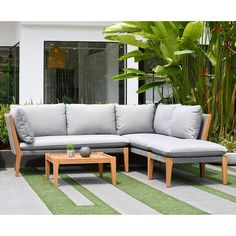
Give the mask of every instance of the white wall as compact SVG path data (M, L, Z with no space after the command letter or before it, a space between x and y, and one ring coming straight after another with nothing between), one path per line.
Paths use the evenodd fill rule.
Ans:
M93 22L72 23L74 24L62 23L58 24L54 22L50 24L42 23L23 22L20 27L20 80L20 103L23 104L31 100L35 103L43 103L43 82L44 74L43 76L44 50L44 41L105 41L102 34L102 31L105 24L111 24L111 22L97 22L99 23ZM138 102L138 97L136 93L138 86L137 80L127 80L127 104L133 104ZM129 59L128 63L128 67L137 67L137 65Z
M18 30L19 24L20 23L14 22L0 22L0 46L12 46L16 44L19 40Z
M138 104L138 94L136 92L138 89L138 79L133 78L131 79L127 79L127 104ZM138 69L138 63L134 62L133 58L129 58L128 60L127 58L127 68L134 68ZM137 49L137 47L134 47L130 46L127 48L127 52L129 52Z

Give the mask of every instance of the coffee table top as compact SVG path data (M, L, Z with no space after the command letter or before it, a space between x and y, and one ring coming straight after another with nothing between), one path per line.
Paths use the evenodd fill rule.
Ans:
M70 157L65 153L47 153L45 154L46 160L50 161L51 162L57 162L57 161L62 164L78 163L108 163L116 157L114 157L102 152L92 152L90 156L88 157L83 157L78 153L76 153L74 157Z

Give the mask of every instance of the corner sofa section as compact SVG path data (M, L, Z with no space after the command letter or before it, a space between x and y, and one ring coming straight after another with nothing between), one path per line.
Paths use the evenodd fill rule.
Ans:
M57 104L55 105L12 105L10 114L5 115L10 141L12 151L16 156L15 168L17 177L19 173L21 156L25 155L44 154L47 152L65 152L67 144L72 143L78 151L83 146L89 146L95 151L101 151L109 153L118 153L122 152L124 156L125 171L128 172L129 166L129 152L138 154L147 158L148 174L148 179L152 179L154 161L156 160L166 164L166 186L170 188L173 163L199 163L200 169L200 176L205 176L205 163L212 163L222 161L223 184L227 184L227 157L223 157L227 150L221 145L207 141L211 118L211 114L202 114L201 106L183 106L180 104L170 105L158 104L156 111L153 104L143 105L129 105L107 104L96 105L74 104ZM17 119L17 112L21 113L22 119ZM20 135L21 130L30 132L24 132ZM27 123L26 128L21 128ZM22 141L23 137L27 142ZM23 124L17 124L21 121Z

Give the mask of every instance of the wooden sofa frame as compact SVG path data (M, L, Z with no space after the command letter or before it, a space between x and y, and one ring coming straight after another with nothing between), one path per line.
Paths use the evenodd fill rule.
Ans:
M11 114L7 114L9 122L9 127L7 128L11 130L10 131L12 138L12 142L14 142L10 145L14 145L15 155L15 160L14 164L15 176L19 176L20 169L20 165L21 161L23 155L34 155L31 151L27 152L28 151L24 151L22 152L15 127L14 122L14 120ZM129 171L129 148L127 147L123 148L116 148L110 149L112 148L104 149L95 149L92 151L98 151L111 152L115 153L116 152L122 152L124 156L124 171L127 172ZM50 150L43 150L39 152L35 152L36 155L44 154ZM52 150L52 152L62 152L66 150L64 150Z

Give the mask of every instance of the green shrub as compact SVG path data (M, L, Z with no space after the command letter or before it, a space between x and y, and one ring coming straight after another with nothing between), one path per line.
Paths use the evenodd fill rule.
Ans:
M10 108L9 109L9 105L5 104L0 104L0 146L8 146L9 144L9 140L8 136L7 129L5 121L4 114L9 112Z
M222 141L220 143L225 146L228 150L228 152L236 152L236 138L232 136L227 139L220 140Z

